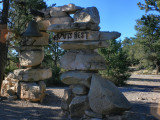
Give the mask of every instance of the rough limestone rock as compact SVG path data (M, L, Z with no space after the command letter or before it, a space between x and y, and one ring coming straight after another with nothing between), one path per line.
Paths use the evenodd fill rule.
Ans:
M71 22L71 24L69 21L68 23L58 24L53 24L48 27L48 31L55 32L64 32L73 31L86 30L90 30L97 31L101 28L96 24L90 23L75 23Z
M43 80L48 79L52 76L52 72L51 69L40 69L42 68L31 69L27 68L29 69L20 69L14 70L14 73L17 79L18 77L20 81L27 82L32 82L39 81Z
M60 61L61 63L61 67L67 70L102 70L106 69L105 61L103 57L96 53L92 51L84 51L80 50L82 51L70 51L66 53L62 56Z
M98 31L71 31L73 32L58 33L53 36L54 40L61 42L72 41L84 41L95 40L99 40L100 32Z
M65 111L69 110L69 105L71 102L74 96L71 89L65 89L64 92L64 94L61 100L61 108Z
M49 34L45 32L41 32L42 36L43 37L26 37L21 40L20 44L23 46L44 46L48 45L49 35Z
M121 35L121 33L117 32L113 32L115 31L111 32L107 31L109 32L100 32L100 40L110 40L119 38Z
M19 91L20 89L19 93L19 97L22 99L27 100L34 102L38 102L38 101L42 102L45 96L46 86L44 82L42 81L41 81L37 83L29 83L21 82L20 84Z
M70 71L63 73L61 76L61 81L66 84L69 85L76 85L77 84L84 85L89 88L90 87L90 83L92 75L92 73L83 72L79 71Z
M56 18L60 17L58 18L63 17L68 17L69 15L65 12L62 11L62 8L64 7L51 7L53 8L49 9L50 15L52 17L58 17Z
M90 110L85 110L85 115L89 116L87 117L98 118L102 118L103 117L102 114L100 114L96 113L89 109Z
M20 65L25 67L29 67L36 66L40 64L41 64L42 60L43 62L44 54L44 50L42 46L39 50L38 46L37 48L35 47L36 48L29 50L31 49L20 51L19 58L20 56L19 61L20 59Z
M89 108L88 101L88 96L77 96L73 98L71 104L70 102L69 109L71 118L78 117L82 117L85 111L85 110Z
M83 49L81 50L88 49L92 49L103 48L107 48L109 44L108 41L88 41L90 42L84 41L86 42L64 42L59 46L62 48L66 50L74 49L77 50Z
M88 23L89 22L97 24L101 23L100 22L100 18L99 13L96 7L87 7L89 8L85 8L76 12L74 15L74 22L87 22Z
M126 110L128 110L131 106L127 99L124 96L115 85L111 82L103 78L97 74L98 75L92 75L91 85L90 90L88 95L89 99L89 104L92 110L97 113L104 115L113 114L121 113Z
M86 87L83 85L73 85L72 92L73 93L77 95L84 95L88 94L88 90L87 87Z
M8 78L4 78L6 79L2 81L1 90L1 96L7 97L11 95L9 93L13 92L12 93L14 94L17 93L18 83L19 80L7 77Z
M42 20L37 22L38 24L39 30L41 31L45 31L49 28L47 27L51 25L51 24L49 20Z
M57 17L53 18L55 17L49 19L50 23L53 24L61 24L73 22L73 19L72 18L68 16L69 17Z

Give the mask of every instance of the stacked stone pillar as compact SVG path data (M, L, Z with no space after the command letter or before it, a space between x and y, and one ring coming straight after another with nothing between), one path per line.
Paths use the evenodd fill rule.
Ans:
M97 53L97 48L109 47L107 40L119 38L121 34L117 32L103 32L99 31L100 27L99 28L100 19L98 10L94 7L82 8L71 4L67 6L69 7L64 6L60 7L54 7L54 9L61 9L61 13L74 14L72 22L68 22L52 24L48 27L49 31L55 32L54 39L57 42L62 42L61 47L62 48L67 51L61 58L60 62L62 68L66 70L61 76L61 81L70 87L64 91L64 95L62 101L61 107L65 113L67 113L69 118L71 119L78 118L82 118L84 115L86 119L91 118L105 118L111 115L115 114L120 114L124 111L130 108L130 104L127 100L114 84L108 80L102 77L98 74L98 70L105 70L106 66L104 58Z
M47 26L51 23L47 23L47 21L45 20L41 20L40 22L39 20L39 25L40 31L42 35L41 37L25 37L21 38L20 47L19 49L18 47L19 56L19 60L21 68L21 69L14 70L12 74L11 72L5 79L2 84L1 91L1 96L10 97L8 98L16 99L18 96L21 100L22 99L34 102L38 102L38 101L42 102L44 98L46 89L46 84L45 86L44 80L49 78L52 76L52 72L50 69L44 68L43 68L41 64L44 58L44 46L49 44L48 43L49 35L50 34L46 33Z

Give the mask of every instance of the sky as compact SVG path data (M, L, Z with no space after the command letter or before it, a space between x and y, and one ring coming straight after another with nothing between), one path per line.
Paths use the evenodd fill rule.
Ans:
M46 1L47 5L51 5L55 3L56 3L56 6L60 6L67 5L70 3L72 3L78 6L85 7L93 7L91 6L97 7L98 10L100 15L100 27L101 27L100 31L116 31L121 33L121 38L120 36L119 40L123 40L126 37L134 37L134 36L136 33L134 27L136 24L136 20L141 18L141 16L145 14L145 12L144 10L140 10L137 4L139 2L145 3L144 2L144 0L43 0Z
M101 27L100 31L116 31L121 33L121 38L120 36L119 40L124 40L125 37L134 37L134 36L136 33L134 27L136 24L136 20L141 18L142 15L145 15L145 11L144 10L140 10L137 4L139 2L145 3L144 2L144 0L43 0L48 4L46 5L50 6L55 3L56 3L56 6L60 6L67 5L70 3L72 3L78 6L85 7L93 7L91 6L97 7L98 10L100 15L100 27ZM0 7L1 9L1 4Z

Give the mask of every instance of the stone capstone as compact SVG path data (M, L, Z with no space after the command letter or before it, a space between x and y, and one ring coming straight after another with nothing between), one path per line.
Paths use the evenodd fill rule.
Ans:
M89 23L87 22L98 24L100 23L100 18L99 13L96 7L88 7L81 10L78 10L74 15L74 22L84 22Z
M20 64L21 66L28 67L36 66L40 64L41 64L42 60L43 62L44 55L44 51L43 47L29 47L24 50L20 50L19 58Z
M34 102L38 102L38 101L42 102L45 96L46 86L44 82L42 81L41 81L37 83L30 83L20 82L19 88L20 92L19 90L19 96L21 99L28 100Z
M92 51L84 51L80 50L82 51L69 51L62 56L60 60L61 66L63 68L67 70L102 70L106 69L105 61L103 57L96 53Z
M59 46L62 48L66 50L74 49L77 50L83 49L81 50L88 49L92 49L103 48L107 48L109 44L108 41L85 41L81 42L64 42Z
M76 95L87 95L88 93L88 88L86 86L82 85L73 85L72 89L72 93Z
M89 109L88 100L88 96L77 96L73 98L69 106L69 109L71 118L78 117L82 117L86 109Z
M68 13L69 14L73 14L78 10L83 9L81 7L77 6L74 4L70 4L62 6L62 11Z
M18 77L19 81L28 82L32 82L39 81L43 80L48 79L52 76L52 72L51 69L47 69L43 68L45 69L41 68L33 69L27 68L29 69L20 69L14 70L14 73L17 79Z
M105 79L98 75L94 75L93 73L92 77L90 89L88 96L89 98L89 104L92 110L97 113L104 115L114 114L118 114L123 112L131 107L131 105L128 101L124 96L114 84L108 80Z
M41 32L42 36L43 37L26 37L21 40L20 44L23 46L44 46L48 45L49 35L49 34L45 32Z
M69 105L71 102L74 96L71 89L65 89L64 92L64 94L61 100L61 108L65 111L69 110Z
M17 92L18 84L19 80L7 77L8 78L4 78L6 79L2 81L1 90L1 96L7 97L11 95L15 95Z
M68 22L68 23L63 24L65 23L59 24L53 24L48 27L48 31L55 32L64 32L73 31L88 30L98 31L100 28L97 24L89 23L76 23L70 22L72 23Z
M66 84L69 85L74 85L78 84L83 85L89 88L90 86L90 84L92 73L90 73L79 71L67 71L69 72L64 72L61 76L61 81Z

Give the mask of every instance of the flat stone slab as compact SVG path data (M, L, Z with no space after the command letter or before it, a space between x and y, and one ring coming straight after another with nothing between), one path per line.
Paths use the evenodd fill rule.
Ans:
M101 28L96 24L90 23L79 23L69 22L71 23L67 23L63 24L65 23L59 24L53 24L48 27L48 31L55 32L55 33L60 32L76 31L85 30L90 30L97 31Z
M92 51L81 51L83 50L79 51L78 50L76 51L70 51L66 53L62 56L60 60L61 66L63 68L67 70L102 70L106 69L105 61L103 57L99 55L99 54Z
M62 11L68 13L69 14L73 14L78 10L82 9L82 7L78 6L77 6L74 4L70 4L62 6Z
M71 42L86 41L103 41L108 40L115 39L121 36L121 34L117 32L108 32L92 31L71 31L73 32L68 32L58 33L53 36L54 40L58 42L69 42L73 41Z
M61 81L66 84L69 85L75 85L79 84L80 85L84 85L89 88L90 87L90 83L92 75L92 73L88 73L83 71L70 71L62 73L61 77Z
M14 70L15 77L17 77L19 81L28 82L32 82L39 81L43 80L48 79L52 76L52 72L51 69L42 69L38 68L36 69L20 69Z
M59 46L62 48L66 50L74 49L76 50L80 50L83 49L81 50L88 49L92 49L103 48L107 48L109 44L108 41L81 41L77 42L64 42Z

